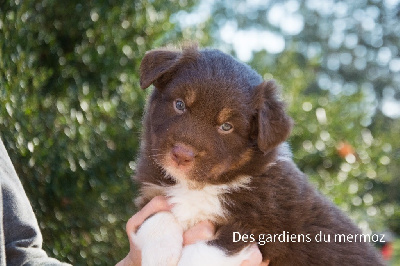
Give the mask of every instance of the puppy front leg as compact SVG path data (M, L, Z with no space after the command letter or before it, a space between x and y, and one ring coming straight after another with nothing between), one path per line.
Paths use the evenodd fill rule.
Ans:
M140 227L136 233L132 235L132 240L137 247L141 250L142 258L142 266L157 266L162 265L173 266L177 265L182 252L183 236L183 229L172 214L169 212L159 212L147 219Z
M217 266L240 266L243 261L249 259L254 251L250 246L251 243L241 242L233 242L233 231L231 226L222 226L217 233L217 238L211 241L201 241L191 245L185 246L183 249L181 258L178 265L181 266L200 266L204 265Z

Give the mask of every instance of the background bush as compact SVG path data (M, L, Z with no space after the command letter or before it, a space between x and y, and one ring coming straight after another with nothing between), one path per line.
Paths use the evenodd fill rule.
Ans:
M275 54L257 49L247 62L267 78L275 78L282 84L283 94L296 125L290 141L296 161L318 188L351 216L365 232L389 230L400 233L399 187L400 145L400 124L398 116L387 116L383 111L387 97L398 103L400 82L399 35L399 3L389 7L382 1L329 1L318 6L305 1L270 2L254 6L254 2L236 1L196 2L191 0L161 1L92 1L17 0L1 2L0 8L0 133L35 210L45 241L44 247L49 255L77 265L110 265L124 257L129 249L124 230L125 222L135 211L132 201L136 192L130 177L134 172L145 94L138 86L138 67L145 51L165 44L191 40L235 53L235 43L223 38L221 32L226 24L235 25L235 31L257 30L275 32L285 40L285 49ZM302 17L303 28L298 33L288 32L266 16L277 6ZM349 26L341 27L341 19ZM368 23L358 17L369 19Z

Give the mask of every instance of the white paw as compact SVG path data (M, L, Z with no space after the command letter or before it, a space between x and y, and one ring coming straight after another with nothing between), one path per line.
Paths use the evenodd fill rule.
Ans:
M209 245L205 242L198 242L194 244L184 247L181 258L179 262L178 266L205 266L203 265L212 266L240 266L242 262L250 257L252 250L248 247L247 247L238 253L231 256L226 255L224 251L218 247Z
M183 238L182 239L183 232L182 228L173 215L169 212L159 212L148 219L142 224L137 233L132 235L132 240L141 251L142 255L142 266L176 266L181 255L182 250Z

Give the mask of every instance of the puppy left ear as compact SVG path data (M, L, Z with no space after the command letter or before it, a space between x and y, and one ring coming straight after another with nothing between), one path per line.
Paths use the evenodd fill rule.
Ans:
M268 81L265 81L256 87L253 94L253 105L256 111L255 132L257 135L257 142L259 149L265 153L269 150L277 146L288 138L294 121L285 113L285 105L278 97L278 91L276 83L272 80Z
M164 74L166 73L176 65L182 53L178 51L174 51L163 49L157 49L159 50L154 50L147 52L141 62L140 69L140 85L143 90L148 87L152 84Z

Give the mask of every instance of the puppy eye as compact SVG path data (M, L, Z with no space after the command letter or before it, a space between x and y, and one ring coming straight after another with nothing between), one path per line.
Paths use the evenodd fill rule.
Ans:
M233 125L229 123L224 123L218 128L224 133L230 133L232 131L233 127Z
M184 112L186 107L185 108L185 103L180 99L178 99L174 101L174 107L177 112L181 114L182 113Z

